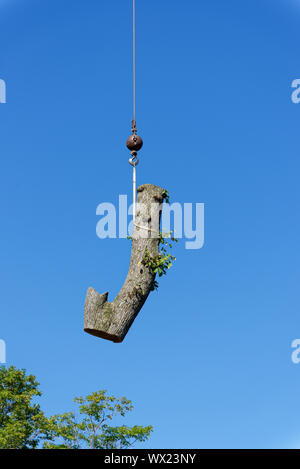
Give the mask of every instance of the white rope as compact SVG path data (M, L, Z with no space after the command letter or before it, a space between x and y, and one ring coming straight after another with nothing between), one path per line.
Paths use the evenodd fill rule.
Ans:
M133 166L133 221L135 220L136 212L136 168L137 167Z
M151 231L153 233L160 234L160 231L154 230L151 228L144 226L139 225L135 223L134 222L134 226L139 228L142 229L149 231Z

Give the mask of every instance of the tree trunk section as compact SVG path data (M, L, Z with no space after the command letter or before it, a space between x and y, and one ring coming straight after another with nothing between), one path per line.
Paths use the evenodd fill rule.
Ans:
M108 292L99 295L92 287L88 288L85 304L84 313L84 331L98 337L116 342L122 342L137 315L141 309L153 287L155 276L147 267L143 265L143 259L146 251L153 257L157 256L159 252L159 236L162 205L164 198L164 189L150 184L141 185L137 190L137 207L135 221L132 238L132 247L130 263L128 274L124 284L118 295L113 302L108 302Z

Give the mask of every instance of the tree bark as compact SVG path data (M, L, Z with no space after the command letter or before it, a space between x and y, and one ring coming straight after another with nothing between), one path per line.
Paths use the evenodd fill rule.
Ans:
M118 295L113 302L108 302L108 291L100 295L91 287L88 288L85 304L84 313L84 331L98 337L116 342L122 342L137 315L141 309L154 285L155 275L150 269L143 264L144 254L148 251L149 255L154 257L158 255L159 251L159 235L162 205L164 198L164 189L150 184L141 185L137 190L137 208L132 238L132 247L130 263L128 274L124 284Z

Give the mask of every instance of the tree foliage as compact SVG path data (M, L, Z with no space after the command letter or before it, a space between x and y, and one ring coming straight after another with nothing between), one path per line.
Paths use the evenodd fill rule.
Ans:
M71 412L47 418L35 401L41 394L35 376L26 374L26 370L19 370L12 366L8 368L0 366L0 449L36 449L42 445L44 449L124 449L132 447L136 442L143 442L148 439L152 431L152 427L135 426L131 427L125 425L119 426L112 426L112 419L119 416L123 417L133 408L130 400L107 395L106 391L102 390L91 394L86 397L80 397L73 399L80 409L77 415Z
M54 416L50 419L54 442L45 442L44 448L51 449L79 449L83 448L96 449L125 449L131 447L137 442L142 442L148 439L152 431L152 427L135 426L131 427L125 426L111 426L110 422L118 415L124 417L127 412L132 410L132 402L124 397L120 398L107 395L106 391L102 390L91 394L84 398L83 397L75 398L74 402L78 404L79 408L79 415L76 415L72 412Z
M34 402L35 398L42 395L38 388L39 384L36 380L35 376L26 374L25 370L19 370L12 366L8 368L1 366L0 369L0 449L33 449L37 447L40 441L49 437L49 431L48 420L40 409L40 406Z
M176 258L168 252L168 247L172 248L173 244L170 242L178 242L178 240L172 236L172 232L167 233L163 233L159 232L159 243L160 249L159 253L155 256L150 254L147 248L144 253L142 264L147 267L152 274L158 274L159 278L167 274L167 270L171 268ZM152 290L158 290L158 282L154 280L152 287Z

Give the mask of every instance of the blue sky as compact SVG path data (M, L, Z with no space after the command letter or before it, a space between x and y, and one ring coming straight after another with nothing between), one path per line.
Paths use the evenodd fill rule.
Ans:
M299 259L299 138L300 106L291 102L291 81L300 77L299 42L300 3L296 1L237 0L137 1L137 124L144 141L137 183L152 183L168 188L173 202L205 202L205 245L200 251L185 251L183 242L176 247L177 263L162 281L158 292L151 295L123 343L114 344L83 333L83 307L87 286L94 286L100 293L108 290L112 300L126 277L131 247L127 240L99 240L96 235L96 206L103 201L117 203L119 193L131 195L131 171L124 142L130 133L131 107L131 1L105 1L13 0L0 2L0 77L7 83L7 104L0 104L1 134L1 256L0 337L7 343L7 362L37 375L43 391L42 405L48 414L70 410L73 397L101 389L132 399L136 408L127 420L128 424L152 424L155 430L147 448L300 448L299 414L300 366L291 362L291 341L300 337Z

